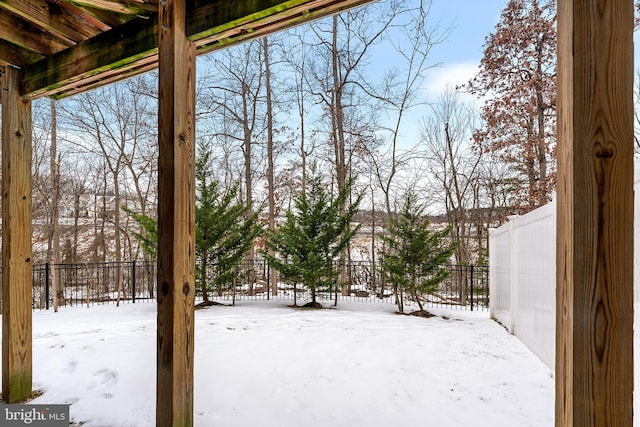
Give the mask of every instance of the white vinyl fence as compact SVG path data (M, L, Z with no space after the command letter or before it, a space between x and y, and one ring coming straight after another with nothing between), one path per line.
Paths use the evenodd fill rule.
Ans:
M509 222L498 228L490 231L490 257L489 261L490 307L491 316L503 325L526 345L548 366L553 370L555 365L556 243L556 203L552 202L523 216L511 218ZM635 407L639 408L640 400L639 386L640 364L640 279L638 272L638 261L640 257L640 174L636 166L634 189L634 285L635 331L634 342L637 349L634 351L636 384ZM634 426L640 426L640 417L635 417Z
M524 216L512 218L506 224L490 232L490 257L489 261L490 301L491 316L507 328L510 332L518 337L546 364L553 369L555 353L555 285L556 203L552 202Z

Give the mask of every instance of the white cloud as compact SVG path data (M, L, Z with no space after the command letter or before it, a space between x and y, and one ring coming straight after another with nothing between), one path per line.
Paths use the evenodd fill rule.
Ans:
M431 99L435 99L444 91L448 88L454 88L457 86L465 84L477 73L478 69L479 61L465 61L441 66L432 70L426 81L425 86L426 95Z

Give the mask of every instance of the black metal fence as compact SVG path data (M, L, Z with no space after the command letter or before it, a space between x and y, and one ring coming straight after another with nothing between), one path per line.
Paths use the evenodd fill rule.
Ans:
M156 297L156 263L149 261L130 261L126 262L51 264L35 265L33 269L33 309L48 309L53 307L55 297L58 306L70 306L117 303L134 303L142 301L154 301ZM294 296L300 302L311 299L308 291L302 287L281 283L276 276L269 274L269 266L262 258L243 262L238 268L234 283L209 289L208 298L215 300L272 299L293 300ZM472 310L476 309L487 310L489 305L488 267L472 265L447 265L449 275L432 294L419 296L425 306L446 306L454 308ZM346 267L346 284L335 293L319 293L318 298L329 300L345 300L395 303L391 285L385 282L378 267L369 261L350 262ZM52 286L54 273L58 279L58 288L55 296ZM197 295L202 298L202 290L197 288Z
M37 309L48 309L53 307L55 297L59 306L70 306L130 302L155 300L156 278L156 263L149 261L132 261L124 262L49 264L35 265L33 269L33 307ZM54 273L58 278L58 288L55 296L52 287Z
M435 306L471 310L489 310L489 273L488 266L466 265L444 265L449 274L433 293L419 296L424 306ZM304 288L282 283L276 278L277 288L274 289L273 280L268 271L269 267L263 259L258 259L241 263L237 276L240 280L234 285L216 289L208 296L212 299L229 301L249 299L274 299L293 300L295 296L299 301L310 300L310 292ZM345 300L396 303L391 284L385 283L378 264L365 261L353 261L346 265L347 283L338 290L338 295L332 292L319 293L319 298L327 300ZM411 296L406 296L406 301L411 301Z

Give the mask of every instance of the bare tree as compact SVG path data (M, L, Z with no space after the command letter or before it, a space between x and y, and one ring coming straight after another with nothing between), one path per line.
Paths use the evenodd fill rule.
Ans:
M387 71L380 88L366 88L379 103L385 114L381 127L377 133L385 141L381 148L386 152L372 154L377 178L384 196L386 211L389 216L392 211L392 199L394 193L402 194L393 190L394 179L400 167L409 163L411 158L415 156L415 150L410 148L400 151L399 144L404 128L406 116L415 108L426 103L422 95L422 88L429 71L439 64L430 61L431 50L434 46L444 41L449 33L449 29L441 30L437 25L431 26L427 24L432 1L421 1L414 4L409 3L406 8L400 11L394 28L399 36L390 38L389 42L398 55L398 59L394 68Z
M315 39L310 46L310 61L306 64L305 73L310 92L322 109L326 125L324 129L331 151L336 188L343 188L352 172L353 159L365 157L367 150L363 148L377 141L374 134L377 111L371 100L375 100L361 82L367 81L365 70L373 50L383 39L404 5L405 1L393 1L382 5L372 5L343 13L309 25ZM348 294L347 277L347 270L342 268L340 279L343 294ZM340 266L345 265L348 254L345 250L340 257ZM345 212L346 206L341 206L341 213Z
M275 186L275 170L274 163L276 155L274 145L274 110L272 90L272 82L269 37L264 37L262 41L263 56L264 62L264 79L267 122L266 124L267 136L267 160L268 164L267 169L268 213L267 225L269 232L274 232L275 228L275 221L277 213ZM277 272L275 268L270 266L268 271L269 279L273 294L276 295L278 291L277 280ZM271 248L268 253L271 257L276 256Z
M83 212L83 197L89 189L89 176L87 173L88 166L80 164L77 168L71 171L68 177L68 190L72 199L73 210L72 211L73 221L72 236L66 240L69 242L69 250L66 256L66 262L78 262L80 259L78 251L80 245L81 219L85 220L88 215L85 208Z
M50 275L54 311L57 312L59 299L57 274L54 264L58 262L59 254L59 200L60 190L59 161L56 149L56 114L54 101L47 103L41 101L34 103L34 112L32 171L34 194L33 215L36 226L34 230L34 241L46 241L46 250L43 261L47 262L52 268ZM45 295L41 295L41 305L45 304Z
M58 311L59 297L59 276L56 266L60 261L60 226L59 222L60 210L61 180L60 179L60 159L57 152L57 120L56 101L52 99L50 102L51 126L50 145L50 170L52 191L51 198L51 205L52 209L51 216L50 231L48 241L48 259L51 265L50 277L52 293L54 294L53 302L54 313Z
M474 204L474 186L478 179L478 170L483 154L472 147L472 135L475 128L475 113L472 108L461 101L457 92L452 89L447 89L433 106L431 114L421 122L421 137L437 187L433 194L441 194L441 201L449 223L452 225L451 236L457 244L455 255L457 264L468 264L473 262L472 256L474 240L471 235L471 221L470 214Z
M312 86L308 79L306 72L311 43L308 39L309 32L305 29L296 29L288 32L288 43L283 45L280 54L289 67L292 77L289 81L290 83L286 89L290 104L298 119L297 128L293 139L297 142L297 151L300 161L293 161L290 170L299 169L300 173L299 180L302 193L306 192L306 187L308 164L308 160L314 153L316 146L313 129L309 133L308 118L314 100L309 96L312 92L308 89Z
M49 106L41 101L35 101L33 105L32 115L33 119L32 146L32 175L33 197L32 212L34 224L48 224L50 220L49 218L50 208L49 208L51 189L49 175L49 160L48 146L51 127L51 122L50 115L48 110ZM42 230L36 225L33 230L33 240L36 241L46 237L47 231L46 227ZM34 262L39 262L46 259L46 254L41 255L36 247L34 247L33 256Z
M215 139L239 143L242 151L244 168L242 176L244 183L242 195L248 208L246 214L247 219L253 215L255 203L254 198L256 159L262 160L259 151L261 147L257 144L266 130L267 113L265 109L264 90L264 51L261 42L256 40L215 54L208 57L216 79L207 83L209 92L205 97L208 102L208 120L222 121L222 125L216 129ZM255 247L252 245L246 256L247 263L252 262L255 257ZM249 279L249 293L252 294L255 279L252 275Z
M148 193L142 192L140 185L140 176L137 172L141 170L147 172L144 168L140 169L134 162L137 157L138 148L145 144L151 144L153 139L150 120L152 106L149 102L150 98L134 90L130 87L141 81L138 77L127 82L113 85L80 95L63 104L65 123L69 131L67 135L68 141L88 155L101 157L111 177L111 184L104 183L104 192L102 196L103 212L110 219L114 246L114 256L118 270L116 284L118 305L121 297L122 283L121 261L123 257L121 215L120 208L123 198L129 198L126 190L128 183L133 182L141 204L144 208ZM148 178L149 186L153 179Z
M501 161L495 153L485 153L478 169L478 179L474 187L474 209L475 223L478 230L476 234L478 241L478 264L486 264L488 260L488 228L496 227L507 221L509 215L515 214L513 197L515 184L517 186L517 179L508 165Z

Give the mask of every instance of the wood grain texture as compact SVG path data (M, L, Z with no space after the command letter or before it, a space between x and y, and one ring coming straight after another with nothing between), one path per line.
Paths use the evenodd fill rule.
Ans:
M0 39L0 63L7 65L14 64L19 67L24 67L43 58L43 56L29 49L22 48Z
M73 0L73 3L83 6L91 7L97 9L105 10L118 13L131 14L139 14L149 11L157 11L158 5L158 1L151 2L124 0L117 1L107 0Z
M31 396L32 380L32 265L31 258L32 216L31 187L32 133L31 102L19 98L19 71L10 67L3 67L1 72L0 87L2 107L2 301L2 396L4 401L8 403L16 402Z
M193 427L193 387L195 262L195 45L186 39L185 30L186 0L167 0L164 6L160 6L159 31L159 157L158 246L157 390L156 426Z
M74 5L79 9L85 12L104 24L112 28L116 28L118 26L126 23L130 21L135 15L117 13L103 9L77 4Z
M633 420L633 93L633 0L565 0L558 3L558 88L559 92L557 276L556 427L631 427Z
M94 36L100 33L99 29L75 15L69 10L58 3L49 2L34 0L0 0L0 9L5 9L38 26L45 30L55 34L69 42L77 42Z
M19 16L7 11L3 11L0 15L0 37L19 46L36 52L42 55L50 55L56 52L64 49L72 45L72 42L63 38L59 38L54 34L31 23L20 19Z
M94 82L96 86L102 85L101 75L114 70L122 70L140 61L144 61L150 56L154 56L154 64L157 64L156 54L158 46L157 17L149 19L137 18L110 31L103 33L35 63L25 67L24 75L21 86L22 94L33 98L58 92L61 89L82 86L82 81L86 79Z

